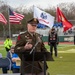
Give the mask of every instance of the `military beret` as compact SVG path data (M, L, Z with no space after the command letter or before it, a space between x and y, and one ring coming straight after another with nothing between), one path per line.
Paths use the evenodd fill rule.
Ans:
M34 18L31 19L26 22L32 24L30 25L35 25L39 23L38 19Z

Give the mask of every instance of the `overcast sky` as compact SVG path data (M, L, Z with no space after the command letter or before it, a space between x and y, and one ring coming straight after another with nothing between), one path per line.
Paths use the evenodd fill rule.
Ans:
M9 5L13 7L17 7L23 5L27 6L28 7L33 5L42 7L43 8L47 8L49 6L55 6L60 3L64 3L67 2L65 3L70 2L75 2L75 0L2 0L4 1Z

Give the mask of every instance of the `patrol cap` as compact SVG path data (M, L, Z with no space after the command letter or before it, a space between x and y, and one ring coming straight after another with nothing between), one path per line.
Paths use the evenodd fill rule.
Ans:
M32 25L37 25L39 23L38 19L34 18L31 19L26 22Z

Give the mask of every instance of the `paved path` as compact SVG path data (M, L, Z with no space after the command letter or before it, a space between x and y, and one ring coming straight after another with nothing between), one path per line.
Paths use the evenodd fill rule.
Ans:
M75 44L72 42L61 42L58 44ZM46 41L45 44L48 44Z
M10 74L11 73L7 74L0 74L1 75L20 75L20 73Z
M72 42L61 42L58 44L75 44ZM4 41L0 41L0 45L3 45ZM13 44L16 44L15 40L14 42L13 40ZM45 42L43 43L47 44L49 43Z
M4 43L4 41L0 41L0 45L3 45ZM17 42L13 41L13 45L14 44Z

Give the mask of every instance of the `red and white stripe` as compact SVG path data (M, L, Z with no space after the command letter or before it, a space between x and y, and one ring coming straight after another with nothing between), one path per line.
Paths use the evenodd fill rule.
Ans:
M20 20L17 19L16 16L10 15L9 18L10 23L12 23L15 24L13 23L17 24L21 24Z
M5 23L3 24L7 24L7 20L6 19L2 13L0 13L0 22Z
M18 20L22 20L24 17L24 15L16 13L17 12L13 12L16 17Z

